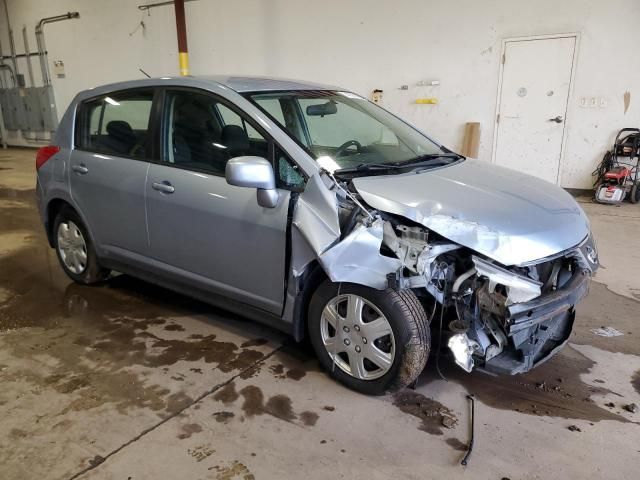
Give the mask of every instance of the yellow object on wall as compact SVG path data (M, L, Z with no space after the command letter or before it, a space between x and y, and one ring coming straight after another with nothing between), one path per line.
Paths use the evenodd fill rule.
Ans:
M415 100L415 103L418 104L438 104L439 102L437 98L433 97L429 97L427 98L419 98Z

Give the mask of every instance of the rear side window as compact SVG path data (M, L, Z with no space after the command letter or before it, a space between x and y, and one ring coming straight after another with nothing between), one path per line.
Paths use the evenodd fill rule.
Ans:
M76 136L76 147L94 152L137 158L146 158L149 152L149 122L153 98L153 91L138 91L134 92L120 92L82 103L79 112L79 129Z

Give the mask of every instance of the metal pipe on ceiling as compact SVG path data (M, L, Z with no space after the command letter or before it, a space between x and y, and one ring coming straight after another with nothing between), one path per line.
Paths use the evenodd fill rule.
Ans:
M78 18L80 17L79 12L69 12L65 14L55 16L42 18L35 27L35 32L38 52L40 60L40 64L42 72L43 84L46 85L51 85L51 80L47 57L46 47L43 28L45 24L66 20Z
M33 70L33 66L32 66L30 50L28 40L27 28L25 24L22 31L24 47L27 64L30 86L33 87L35 86Z
M189 65L185 13L184 6L184 0L175 0L174 4L175 10L175 14L178 46L179 66L181 76L189 76Z

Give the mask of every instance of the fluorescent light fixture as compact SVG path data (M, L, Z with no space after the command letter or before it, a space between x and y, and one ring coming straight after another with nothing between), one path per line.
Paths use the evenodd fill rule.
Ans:
M105 101L110 104L115 106L119 106L120 104L120 103L111 98L107 96L106 98L105 96Z
M224 145L217 143L213 142L212 145L220 149L225 149L228 148Z

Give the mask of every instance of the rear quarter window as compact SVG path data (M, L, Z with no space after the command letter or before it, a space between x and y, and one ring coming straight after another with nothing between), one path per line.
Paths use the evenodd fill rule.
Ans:
M78 127L75 144L77 148L100 153L136 158L146 158L149 152L149 125L151 109L153 101L153 91L120 92L107 95L81 103L78 115Z

